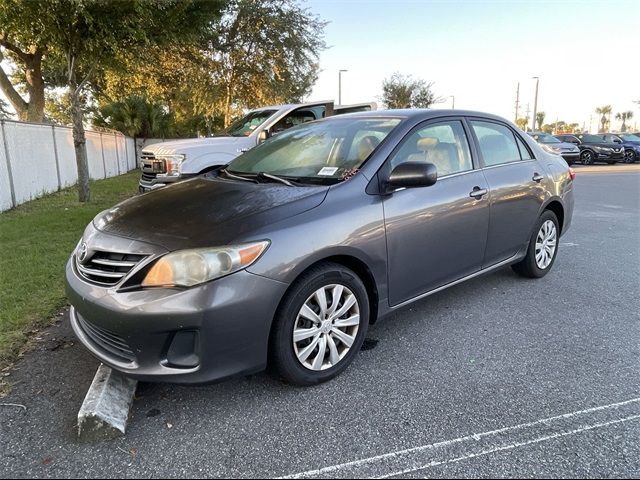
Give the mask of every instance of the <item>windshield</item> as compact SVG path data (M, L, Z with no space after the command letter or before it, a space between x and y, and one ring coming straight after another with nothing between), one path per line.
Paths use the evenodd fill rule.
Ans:
M221 136L226 136L241 137L248 136L259 126L263 123L277 111L275 110L261 110L259 111L252 112L232 123L226 130L222 132Z
M535 140L540 143L547 144L558 143L562 143L558 139L550 135L542 133L543 134L536 134L534 137Z
M636 135L630 134L622 134L620 135L619 135L623 140L628 141L636 142L640 142L640 137Z
M302 125L282 133L238 157L230 163L228 170L234 174L257 174L262 172L274 175L292 177L297 180L309 179L323 183L328 180L332 183L351 174L363 164L374 150L401 121L396 118L350 118L329 120Z
M601 143L603 142L603 138L595 135L590 135L586 134L588 135L582 135L579 137L583 142L596 143Z

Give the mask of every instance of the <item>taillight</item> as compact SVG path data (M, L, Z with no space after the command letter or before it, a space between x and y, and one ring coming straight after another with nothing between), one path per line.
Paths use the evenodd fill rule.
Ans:
M569 175L572 180L575 180L576 176L576 173L573 168L569 168Z

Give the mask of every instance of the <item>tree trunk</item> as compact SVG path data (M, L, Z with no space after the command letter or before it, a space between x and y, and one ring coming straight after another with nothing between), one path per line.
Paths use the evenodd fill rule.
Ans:
M89 175L85 132L83 122L83 108L81 95L76 86L71 85L71 111L73 126L73 136L76 159L78 178L78 193L80 202L87 202L90 200Z
M37 48L33 52L29 53L19 51L18 60L20 68L24 71L26 79L29 102L26 102L18 92L2 68L0 66L0 88L3 92L15 110L18 115L19 120L41 123L44 119L45 97L45 83L42 74L42 61L43 51ZM0 51L0 62L4 59Z

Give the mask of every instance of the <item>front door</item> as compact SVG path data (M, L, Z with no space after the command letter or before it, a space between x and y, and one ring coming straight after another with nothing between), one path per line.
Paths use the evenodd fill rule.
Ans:
M402 189L384 198L384 209L388 256L389 301L391 305L396 305L480 270L484 254L489 221L488 186L482 172L473 166L467 134L461 120L447 120L423 124L409 134L389 160L392 168L406 161L423 161L435 164L438 171L438 181L430 187Z

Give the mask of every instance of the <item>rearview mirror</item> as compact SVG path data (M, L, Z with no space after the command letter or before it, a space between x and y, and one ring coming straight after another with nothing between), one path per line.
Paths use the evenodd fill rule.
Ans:
M431 163L417 162L405 162L394 168L389 177L388 184L388 190L392 191L399 188L403 188L426 187L435 184L437 180L437 169L435 165Z

